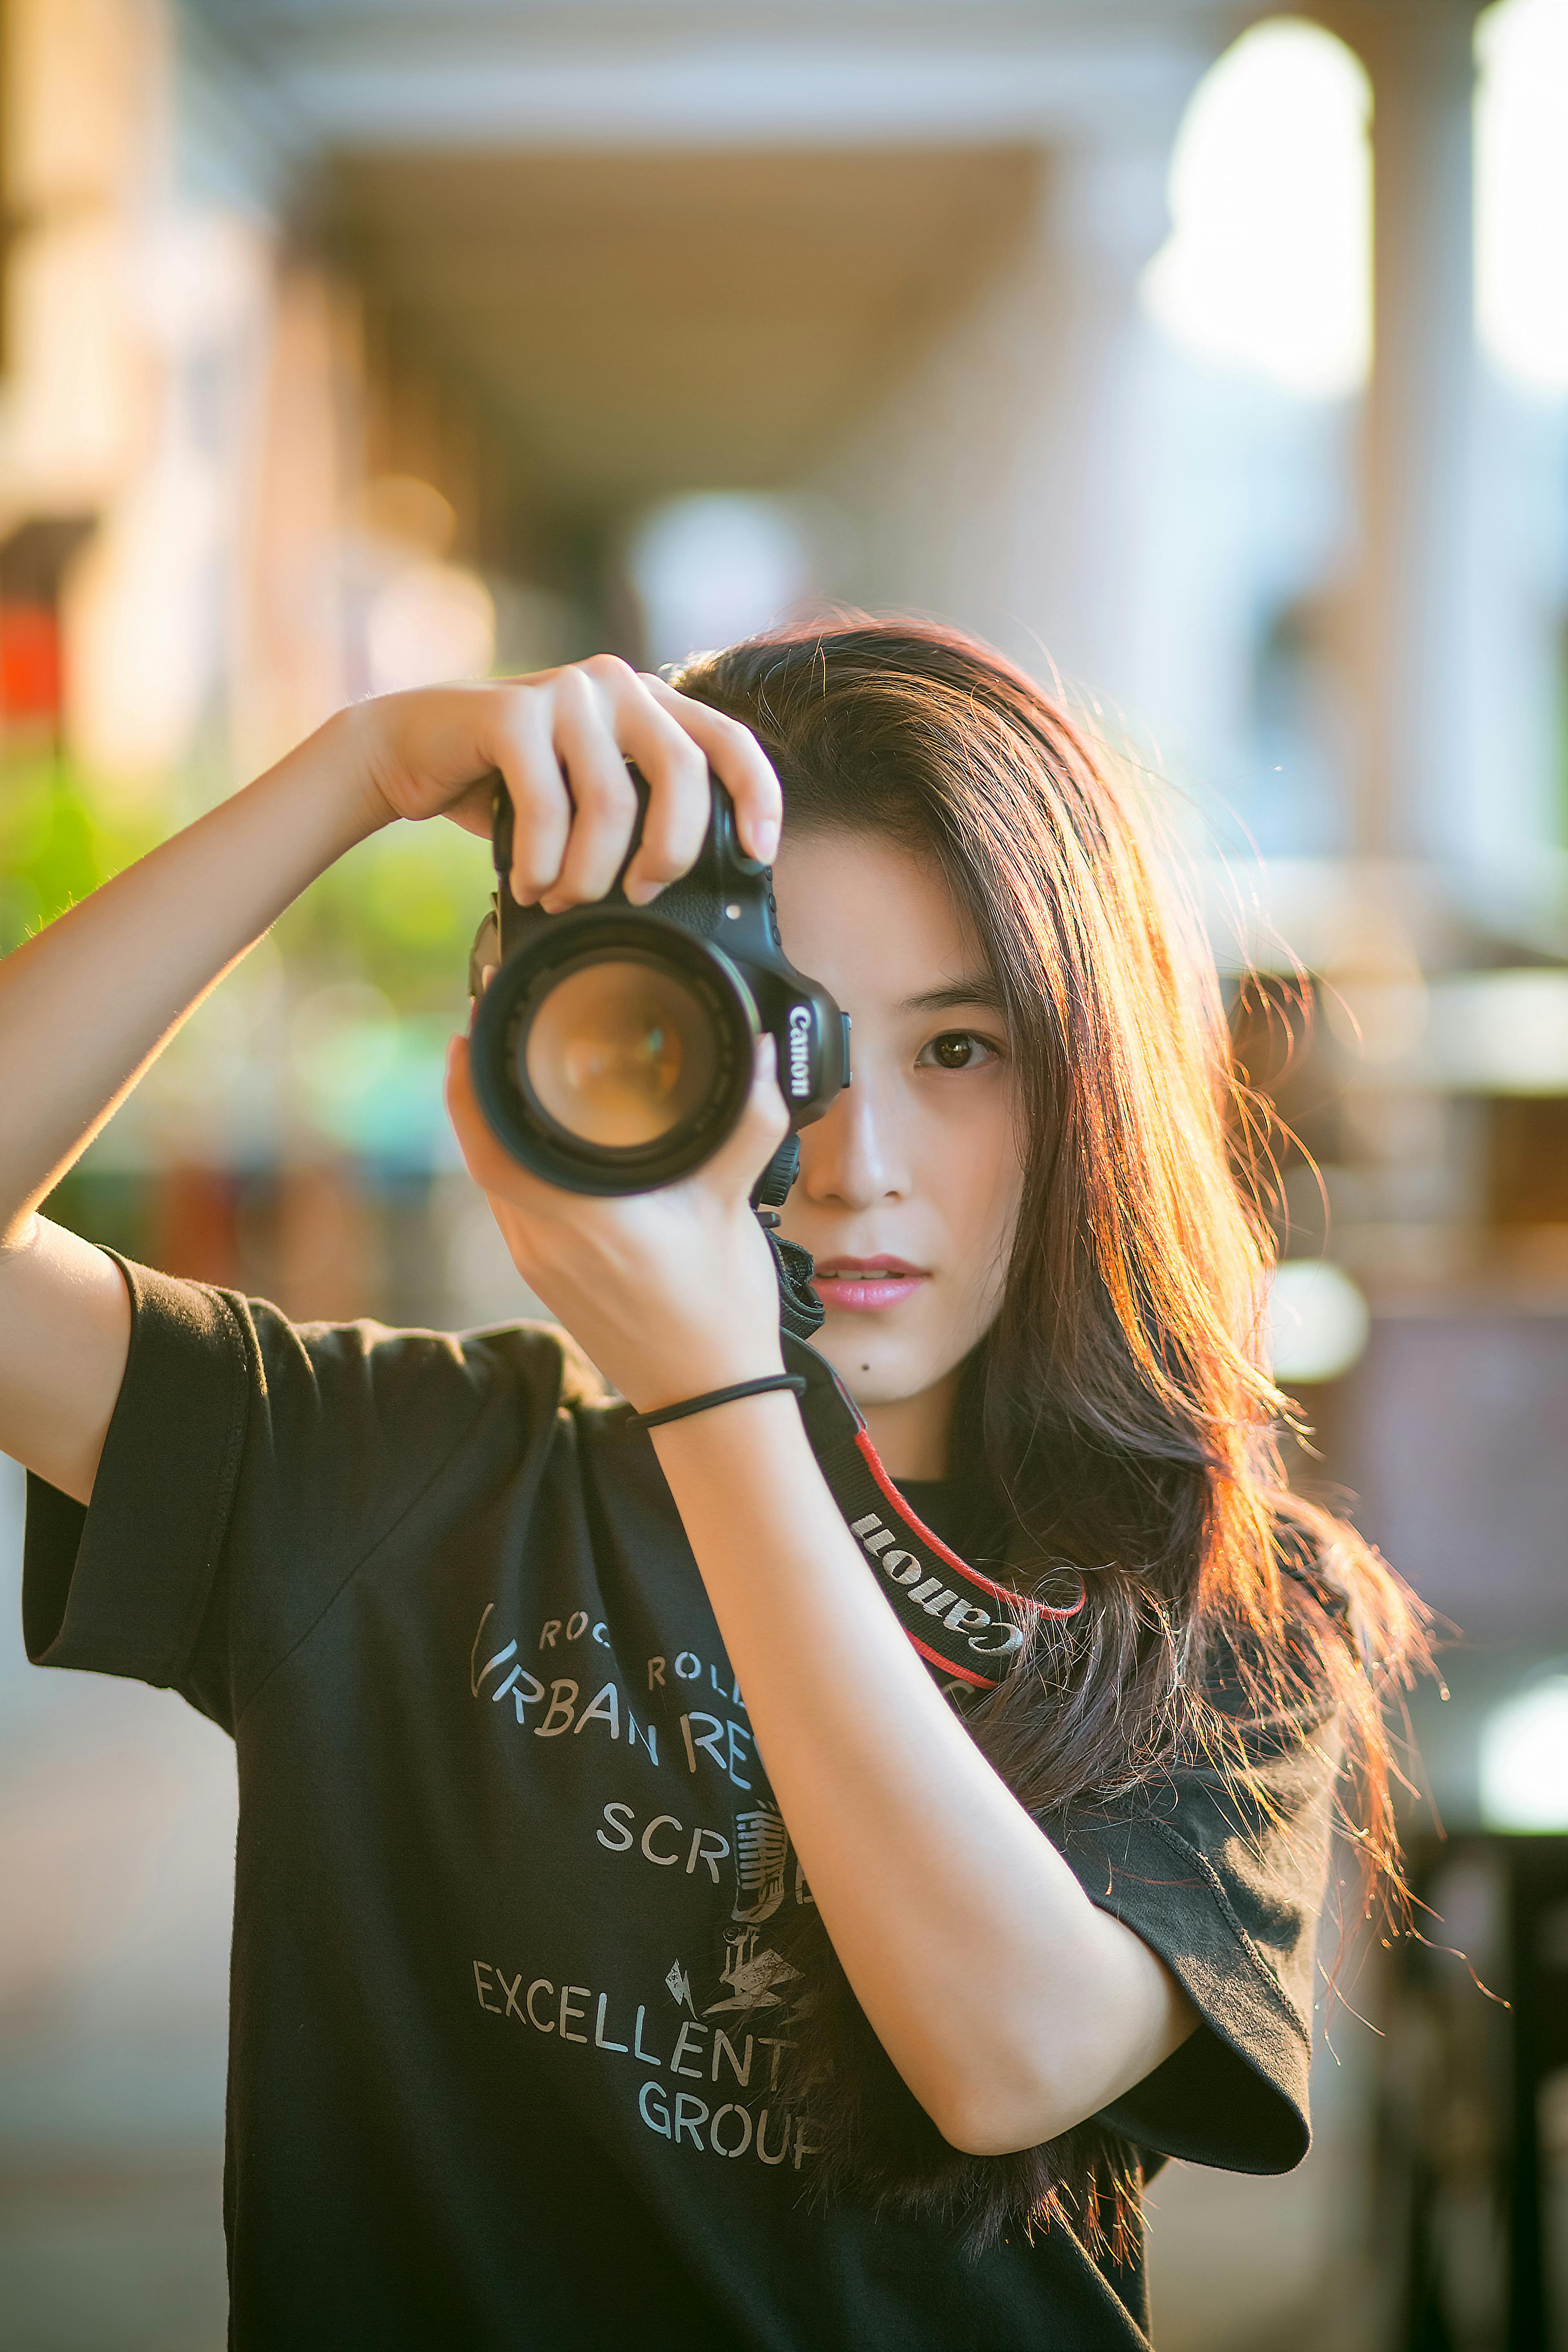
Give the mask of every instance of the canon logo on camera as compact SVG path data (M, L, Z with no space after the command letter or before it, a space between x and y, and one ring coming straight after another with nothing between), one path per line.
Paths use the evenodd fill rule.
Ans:
M789 1079L791 1094L799 1100L810 1096L810 1055L811 1014L808 1005L797 1003L791 1008L788 1017L789 1046Z

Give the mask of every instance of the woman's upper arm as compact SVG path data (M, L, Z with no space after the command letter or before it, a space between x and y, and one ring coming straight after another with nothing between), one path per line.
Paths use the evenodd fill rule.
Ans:
M1199 2028L1199 2013L1173 1972L1147 1939L1108 1911L1096 1908L1096 1927L1103 1955L1101 1980L1110 1993L1100 2059L1101 2077L1087 2116L1121 2097L1172 2055Z
M83 1504L88 1504L126 1366L131 1331L131 1305L120 1268L104 1252L62 1227L36 1216L14 1244L0 1247L0 1448L56 1488Z
M1145 1939L1110 1913L1091 1906L1082 1960L1092 1970L1093 1996L1086 2015L1079 2011L1074 2031L1063 2036L1063 2004L1055 2000L1044 2006L1029 2046L1037 2064L1025 2057L1005 2086L993 2086L990 2097L946 2136L973 2155L1002 2155L1037 2147L1079 2124L1119 2099L1165 2062L1197 2030L1200 2017L1173 1973Z

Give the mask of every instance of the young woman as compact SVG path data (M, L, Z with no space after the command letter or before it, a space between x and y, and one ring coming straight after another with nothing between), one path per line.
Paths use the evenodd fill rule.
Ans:
M33 1657L170 1685L235 1734L240 1779L226 2200L237 2345L1082 2348L1147 2341L1138 2189L1158 2158L1278 2171L1304 2153L1314 1942L1336 1784L1374 1879L1394 1869L1378 1694L1415 1638L1402 1591L1364 1547L1282 1493L1270 1434L1282 1407L1256 1351L1267 1243L1235 1179L1237 1098L1212 968L1173 915L1113 770L1026 677L955 633L870 622L767 637L694 663L674 687L604 657L513 683L439 688L363 704L18 950L0 971L0 1442L30 1468L25 1614ZM269 1306L120 1263L34 1212L194 1005L332 858L394 818L489 824L483 774L499 765L516 809L514 893L556 909L603 895L633 837L627 758L652 786L627 894L646 902L698 854L712 762L752 855L773 861L784 947L854 1017L854 1082L804 1141L783 1233L815 1255L825 1357L865 1415L856 1490L792 1392L773 1389L641 1431L639 1416L808 1360L782 1332L773 1256L747 1197L786 1124L765 1050L741 1126L695 1177L631 1200L558 1193L510 1160L477 1113L462 1040L449 1061L450 1115L519 1268L563 1328L516 1325L463 1336L289 1323Z

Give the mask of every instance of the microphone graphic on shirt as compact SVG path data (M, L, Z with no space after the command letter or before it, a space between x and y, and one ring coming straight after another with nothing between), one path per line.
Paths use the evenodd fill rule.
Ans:
M726 1958L719 1978L730 1994L704 2006L702 2015L784 2007L791 1996L780 1989L796 1980L801 1973L774 1948L760 1946L760 1926L776 1912L784 1899L791 1842L781 1815L766 1806L737 1816L735 1826L737 1895L731 1918L742 1924L725 1937ZM663 1979L673 2000L697 2016L688 1971L678 1958ZM795 1892L797 1904L813 1902L796 1862Z
M730 1995L706 2006L703 2015L783 2006L787 1996L775 1989L795 1979L800 1973L772 1948L758 1948L760 1924L772 1917L783 1903L790 1853L789 1835L780 1814L771 1808L762 1807L737 1815L735 1824L736 1900L731 1917L742 1925L725 1937L726 1957L720 1981L730 1988ZM804 1885L797 1868L797 1900Z
M738 1922L760 1923L773 1916L783 1899L789 1845L788 1832L780 1814L766 1808L738 1814L735 1824L737 1896L731 1917Z

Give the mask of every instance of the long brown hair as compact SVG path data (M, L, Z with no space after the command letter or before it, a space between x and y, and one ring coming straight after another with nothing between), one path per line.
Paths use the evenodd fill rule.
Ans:
M1046 1598L1081 1576L1088 1598L1076 1616L1041 1622L1005 1682L965 1719L1005 1779L1037 1818L1110 1807L1199 1754L1245 1794L1250 1768L1247 1727L1315 1696L1340 1722L1346 1757L1340 1812L1365 1873L1365 1902L1401 1900L1384 1699L1424 1654L1419 1604L1354 1530L1287 1491L1279 1437L1292 1411L1264 1364L1260 1330L1274 1240L1257 1187L1258 1109L1235 1063L1215 963L1175 885L1145 800L1127 771L1032 679L993 650L947 627L857 616L768 634L689 663L674 683L754 730L780 772L787 829L880 834L936 862L994 969L1020 1079L1027 1137L1022 1204L999 1317L964 1370L956 1454L985 1493L1012 1581ZM1045 2220L1065 2210L1089 2237L1121 2241L1135 2189L1130 2151L1095 2126L1015 2158L964 2159L931 2134L912 2177L903 2132L879 2137L859 2086L879 2053L841 1980L796 2070L834 2147L826 2174L889 2200L960 2210L973 2244L992 2239L1011 2215Z

